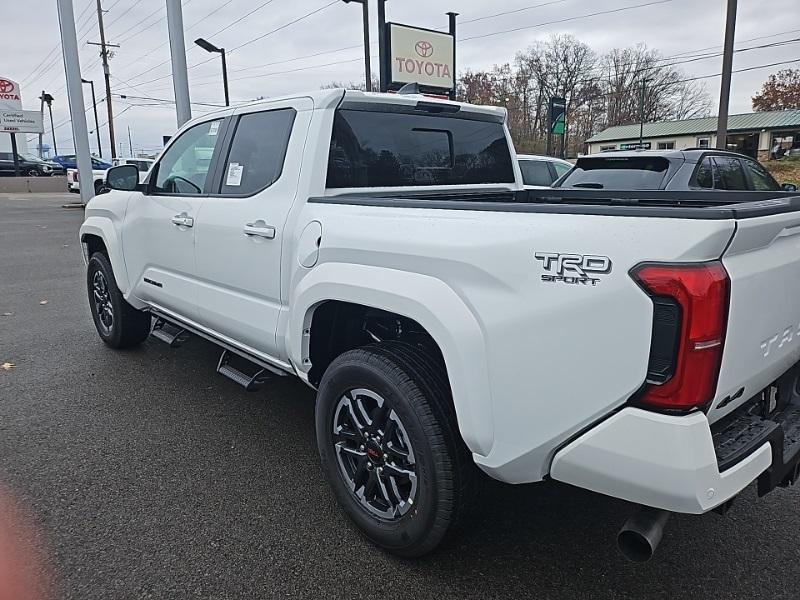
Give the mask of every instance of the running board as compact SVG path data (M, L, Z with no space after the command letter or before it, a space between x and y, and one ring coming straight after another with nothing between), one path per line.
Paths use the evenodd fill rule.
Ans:
M227 350L223 350L217 368L217 372L245 388L245 391L255 391L261 387L273 374L264 367L259 367L252 375L248 374L231 364L232 359L237 356L239 364L245 362L257 366L243 358L234 354Z
M161 318L157 318L155 323L151 332L151 336L164 342L173 348L179 347L188 340L190 334L187 330L168 322Z

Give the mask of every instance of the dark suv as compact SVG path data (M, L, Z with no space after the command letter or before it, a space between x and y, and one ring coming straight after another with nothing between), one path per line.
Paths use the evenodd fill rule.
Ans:
M760 164L748 156L726 151L703 149L688 149L663 151L630 151L612 152L578 158L574 167L560 179L554 183L552 187L596 189L635 190L662 190L693 191L706 189L740 191L797 191L794 184L779 185L768 171Z
M28 154L18 153L18 163L21 176L30 177L60 175L64 175L64 170L59 164L45 160L33 155ZM11 152L0 152L0 175L15 175L15 170L13 155Z

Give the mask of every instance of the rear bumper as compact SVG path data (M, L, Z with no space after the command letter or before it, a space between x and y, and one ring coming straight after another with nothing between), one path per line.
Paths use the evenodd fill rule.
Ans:
M763 442L729 468L720 470L710 425L704 413L698 412L683 416L671 416L630 407L622 410L572 442L556 454L551 467L551 478L594 491L640 504L677 512L698 514L706 512L731 499L769 469L772 464L772 448L768 441Z

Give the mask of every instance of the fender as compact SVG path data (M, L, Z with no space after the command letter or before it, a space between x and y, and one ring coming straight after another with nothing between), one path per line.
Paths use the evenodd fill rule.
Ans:
M454 290L438 279L425 275L375 266L338 263L324 263L311 270L293 289L287 344L289 355L300 376L307 380L310 365L307 361L310 336L303 334L310 326L315 308L327 300L346 301L396 313L415 320L426 329L440 347L446 365L453 396L459 428L465 443L472 452L482 455L488 454L494 442L492 406L484 336L474 315Z
M130 287L124 260L121 251L121 242L111 219L100 216L88 216L80 228L80 239L82 243L86 235L94 235L100 237L103 241L108 251L109 259L111 263L117 285L122 294L127 297Z

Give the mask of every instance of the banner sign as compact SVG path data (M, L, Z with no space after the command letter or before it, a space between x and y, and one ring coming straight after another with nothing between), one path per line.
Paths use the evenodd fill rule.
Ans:
M418 83L421 87L440 91L453 89L455 84L454 61L454 37L447 33L393 23L387 23L386 35L387 39L389 64L387 70L390 74L391 88L396 89L408 83Z
M0 132L9 133L43 133L43 123L42 114L38 111L29 111L0 109Z
M550 129L551 133L557 135L562 135L565 133L566 119L566 99L559 97L551 97L549 103Z

